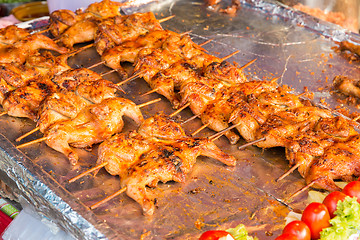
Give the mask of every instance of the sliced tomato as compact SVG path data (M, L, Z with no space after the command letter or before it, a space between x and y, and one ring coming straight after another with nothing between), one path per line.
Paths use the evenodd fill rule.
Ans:
M334 211L335 212L336 210L338 201L343 201L347 195L343 193L338 191L334 191L327 195L323 201L323 203L327 208L329 212L331 218L335 217Z
M283 230L282 234L288 234L293 235L299 240L311 240L311 233L309 228L304 222L296 220L297 221L293 221L287 224Z
M354 181L349 183L343 188L342 192L347 195L352 197L356 197L358 202L360 203L360 181Z
M307 224L310 229L311 233L311 238L314 239L319 239L320 237L320 233L322 229L330 226L329 219L330 221L330 215L327 208L324 204L316 202L314 202L310 204L304 209L301 220Z
M205 232L200 236L199 240L217 240L222 237L224 237L228 235L230 235L231 234L223 230L210 230Z
M282 234L275 239L276 240L298 240L298 238L294 235L287 233L283 233L285 234Z

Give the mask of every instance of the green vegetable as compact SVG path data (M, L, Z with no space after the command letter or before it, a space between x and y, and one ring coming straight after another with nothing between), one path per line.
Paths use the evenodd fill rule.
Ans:
M332 226L324 229L322 231L320 234L321 236L320 240L349 240L350 236L355 235L360 233L360 205L357 201L355 197L353 198L347 196L344 201L339 201L337 205L337 210L335 211L336 217L330 220ZM356 239L358 238L353 238Z
M236 240L256 240L259 238L254 238L250 236L248 236L248 233L244 225L242 224L240 224L234 228L227 229L226 231L230 233L233 237Z
M32 0L0 0L0 3L18 3L29 2Z

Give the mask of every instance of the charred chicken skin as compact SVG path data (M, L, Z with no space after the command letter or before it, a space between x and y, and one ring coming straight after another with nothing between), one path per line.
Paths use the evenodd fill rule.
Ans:
M138 130L126 134L122 133L116 135L102 143L99 147L98 164L104 162L109 162L105 169L111 174L120 176L122 186L127 188L126 194L140 204L145 215L153 215L155 208L155 200L154 196L155 192L150 188L155 188L159 182L166 182L171 181L184 182L187 175L191 170L196 161L196 158L201 155L217 159L227 165L234 166L237 160L221 151L214 143L207 139L203 138L194 139L186 136L181 128L181 126L163 115L159 114L144 121Z
M101 103L88 106L81 110L75 118L55 123L44 134L47 139L45 141L48 146L62 153L68 157L71 164L76 166L78 159L78 155L70 146L81 148L89 147L104 140L121 131L124 125L122 118L124 115L134 120L138 125L143 121L143 117L138 107L132 101L121 98L110 98L102 101Z

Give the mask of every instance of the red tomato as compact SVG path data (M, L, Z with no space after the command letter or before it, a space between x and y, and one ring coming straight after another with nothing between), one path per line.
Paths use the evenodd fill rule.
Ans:
M304 222L300 221L293 221L289 223L288 223L283 230L282 234L288 234L296 236L297 239L300 240L311 240L311 233L309 228Z
M298 240L298 238L294 235L286 233L282 234L275 239L276 240Z
M334 211L335 212L336 210L338 201L343 201L347 195L343 193L338 191L334 191L327 195L323 201L323 203L327 208L329 212L331 218L335 217Z
M231 234L227 232L222 230L210 230L205 232L200 236L199 240L217 240L222 237L229 235Z
M324 204L316 202L314 202L310 204L304 209L301 220L307 224L310 229L311 233L311 238L314 239L319 239L320 235L320 233L322 229L330 226L329 219L330 221L330 215L328 211L326 206Z
M347 195L353 197L357 197L357 200L360 204L360 181L354 181L349 183L343 188L342 192Z

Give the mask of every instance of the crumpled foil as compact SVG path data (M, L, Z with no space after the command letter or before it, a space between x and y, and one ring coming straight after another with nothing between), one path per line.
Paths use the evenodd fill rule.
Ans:
M295 209L303 209L306 204L306 193L289 202L285 200L289 195L305 185L304 181L296 171L279 183L274 180L289 168L282 148L263 150L252 146L240 151L237 147L245 142L241 140L237 145L232 145L223 137L214 142L224 151L233 154L238 160L237 167L227 167L211 159L201 157L195 165L186 182L160 184L156 191L159 195L154 216L150 217L143 216L140 206L125 195L121 195L93 210L89 210L89 206L118 190L121 186L118 177L110 176L103 168L95 177L89 175L71 184L66 181L96 164L96 145L92 151L80 149L76 150L80 157L79 166L71 167L66 157L41 143L19 150L15 149L15 139L33 128L35 124L28 120L2 116L0 120L0 167L9 177L3 181L14 182L20 193L43 216L51 219L77 239L163 239L197 239L202 232L210 229L234 227L239 223L259 228L250 234L263 239L273 239L280 234L285 222L284 218L289 211ZM292 86L295 93L302 93L305 86L314 93L314 104L321 104L325 100L332 109L338 105L338 96L330 91L332 78L340 73L355 78L359 76L357 66L352 64L341 54L334 51L335 41L346 39L358 39L358 35L336 26L316 19L277 2L256 0L241 1L241 6L235 17L213 11L205 6L203 1L184 0L180 1L161 1L131 8L122 8L124 12L129 14L135 11L153 11L159 19L174 14L174 18L162 24L164 28L180 32L191 31L190 35L196 43L202 43L209 39L214 39L203 47L211 54L223 57L239 49L238 54L227 60L242 65L256 58L256 62L244 70L251 79L269 79L280 77L278 82ZM156 94L140 96L150 89L143 80L139 79L123 85L126 94L118 93L120 97L125 97L139 104L160 97ZM68 60L72 67L89 66L101 60L94 49L88 49ZM143 108L142 111L146 118L159 111L169 114L174 111L166 100ZM201 126L199 119L184 125L186 132L190 133ZM136 128L133 122L125 118L125 132ZM177 115L183 119L189 119L193 115L188 109ZM115 82L121 81L115 72L104 77ZM22 141L29 141L43 136L39 132ZM215 133L210 130L204 130L198 136L209 136ZM94 70L100 73L108 71L107 67L99 66ZM231 2L224 0L224 7Z

